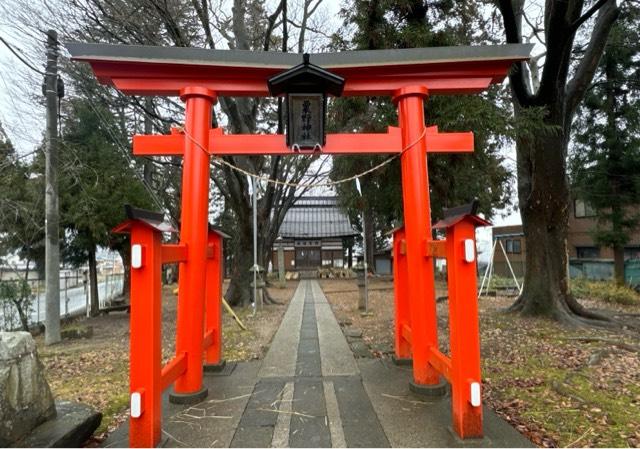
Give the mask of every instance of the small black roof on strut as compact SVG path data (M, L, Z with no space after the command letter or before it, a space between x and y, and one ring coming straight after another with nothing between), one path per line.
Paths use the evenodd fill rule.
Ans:
M269 79L268 84L269 91L272 96L276 96L286 93L308 93L321 92L337 96L342 95L345 79L328 71L314 64L310 63L310 56L306 52L303 56L303 62Z

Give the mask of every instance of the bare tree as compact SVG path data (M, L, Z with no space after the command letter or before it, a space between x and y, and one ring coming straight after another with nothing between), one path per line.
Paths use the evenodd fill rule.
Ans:
M527 246L525 279L523 292L510 309L527 315L545 315L564 322L575 324L593 323L604 318L586 310L572 297L569 286L567 237L569 205L569 187L567 175L567 152L574 113L593 77L604 49L610 30L618 15L616 0L570 1L550 0L545 3L543 19L534 23L525 15L525 0L499 0L507 43L523 43L523 21L531 28L545 46L544 66L537 79L536 64L528 67L523 63L517 64L509 76L516 115L521 115L538 108L544 112L544 121L548 126L548 132L520 134L516 143L519 204Z
M312 17L321 10L322 0L301 0L294 2L292 15L285 0L279 0L271 4L271 12L267 11L265 2L257 0L205 0L177 1L142 0L135 2L123 0L61 0L62 4L54 10L45 6L42 10L25 0L9 0L19 11L17 21L28 29L53 23L64 24L65 38L92 42L214 48L227 47L232 49L267 51L274 49L304 51L307 43L321 35L309 28L313 23ZM228 248L232 252L231 283L226 295L231 304L246 304L250 301L249 270L252 264L251 247L251 206L246 175L227 166L213 165L211 175L212 185L225 201L227 232L233 236ZM220 97L214 118L234 133L253 133L261 131L282 131L283 102L260 98L240 98ZM266 182L258 206L259 258L265 264L286 211L305 190L293 186ZM275 157L258 156L246 157L225 157L229 164L256 175L268 177L270 181L285 181L294 184L302 180L309 183L315 177L306 175L315 159L307 156ZM182 122L182 104L171 99L156 99L151 103L131 97L128 101L125 126L132 128L132 120L136 114L152 117L158 130L166 130L171 122ZM179 185L173 176L164 205L174 218L179 217ZM158 174L170 169L174 175L181 161L167 158L154 158L152 163ZM89 92L114 107L119 95L104 90ZM148 161L138 167L142 174L146 165L149 174ZM76 75L79 69L66 65Z

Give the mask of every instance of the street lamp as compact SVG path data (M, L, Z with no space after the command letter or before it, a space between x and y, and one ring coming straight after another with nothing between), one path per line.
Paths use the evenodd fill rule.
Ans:
M341 96L344 85L344 78L327 71L320 67L311 63L309 54L304 53L302 64L297 65L269 79L268 84L269 91L272 96L286 95L287 105L286 141L288 146L295 151L303 149L321 150L326 142L325 123L327 95Z

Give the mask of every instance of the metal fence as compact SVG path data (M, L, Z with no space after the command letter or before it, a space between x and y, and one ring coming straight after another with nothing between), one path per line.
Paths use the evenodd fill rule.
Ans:
M612 280L614 277L614 264L613 260L605 259L571 259L569 263L570 278L583 278L591 280ZM625 261L624 275L626 284L633 287L640 285L640 259L629 259Z
M625 282L629 285L636 287L640 286L640 259L630 259L625 262Z
M90 297L88 281L83 275L74 275L60 276L60 317L65 317L87 313L90 307ZM45 283L44 279L30 279L26 281L30 291L28 311L26 311L29 318L29 324L44 322L46 305ZM123 295L124 273L115 273L114 274L100 275L98 279L98 295L100 308L102 309L115 299ZM0 329L14 329L20 326L17 310L14 304L6 298L0 298ZM0 283L11 283L22 284L23 280L12 279L0 281Z

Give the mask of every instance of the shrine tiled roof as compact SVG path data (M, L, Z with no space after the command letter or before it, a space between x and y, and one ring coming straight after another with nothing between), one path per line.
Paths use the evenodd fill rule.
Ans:
M305 239L352 236L357 234L344 211L339 206L336 197L310 197L301 197L288 211L280 228L279 234L284 238L292 238Z

